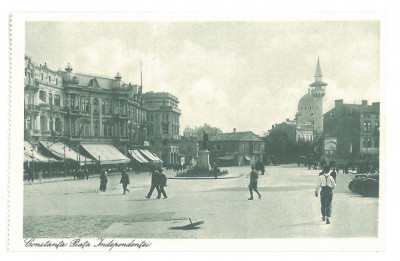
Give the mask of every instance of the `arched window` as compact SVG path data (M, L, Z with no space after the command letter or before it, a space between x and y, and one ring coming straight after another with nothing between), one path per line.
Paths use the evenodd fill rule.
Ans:
M99 135L99 126L98 125L94 125L94 134L97 138Z
M51 131L55 130L53 128L53 119L54 118L50 117L49 128L50 126L50 131Z
M94 114L98 114L100 112L99 103L98 99L97 98L93 100L93 112Z
M62 122L60 118L56 118L55 121L55 131L60 132L62 132Z
M112 126L110 123L108 126L108 136L113 136Z
M48 130L47 125L48 121L47 123L48 120L46 116L42 115L40 117L40 130L44 130L44 131Z

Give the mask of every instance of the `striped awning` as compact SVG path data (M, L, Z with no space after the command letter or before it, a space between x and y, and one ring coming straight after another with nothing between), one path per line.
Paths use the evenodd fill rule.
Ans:
M130 155L137 161L140 163L148 163L148 161L141 155L139 151L135 150L129 150Z
M81 144L81 145L95 160L100 161L100 164L114 164L129 163L131 160L124 155L120 152L113 146L108 144Z
M151 161L158 162L162 162L159 158L152 153L147 150L140 150L141 153Z
M77 161L80 159L81 161L85 161L85 157L81 155L66 145L60 142L54 143L47 141L40 141L40 142L44 148L48 150L49 152L57 157L63 159L65 154L65 159L70 160ZM86 158L87 161L90 161L92 159Z
M25 141L24 142L24 161L46 162L58 162L60 161L54 158L44 156L34 149L32 145L29 142Z

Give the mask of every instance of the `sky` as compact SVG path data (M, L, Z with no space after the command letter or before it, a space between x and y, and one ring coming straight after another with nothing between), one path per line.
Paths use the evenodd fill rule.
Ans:
M143 65L143 91L169 92L179 98L179 107L183 113L180 118L181 134L186 126L193 128L207 123L226 132L232 132L234 127L238 131L251 131L262 136L273 124L294 118L300 98L307 93L309 84L313 82L318 56L320 61L324 82L328 83L324 100L324 112L334 108L334 99L343 99L345 103L359 103L365 99L370 104L379 100L380 62L380 25L378 21L321 21L285 22L238 22L27 22L26 27L26 53L37 64L47 63L48 67L55 70L64 68L69 62L76 72L113 77L119 72L127 83L140 84L140 59Z

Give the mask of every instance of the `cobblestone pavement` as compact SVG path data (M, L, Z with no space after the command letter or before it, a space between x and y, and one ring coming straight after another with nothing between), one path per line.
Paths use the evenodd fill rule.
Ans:
M162 200L155 199L156 194L149 200L144 198L148 191L150 183L150 177L148 173L137 174L129 173L131 184L129 185L130 193L122 196L122 187L119 183L120 175L110 175L106 193L98 192L99 181L96 176L86 180L64 181L24 186L24 237L109 237L164 238L260 238L376 237L378 232L378 198L367 198L351 193L346 187L352 176L338 174L338 186L334 193L331 225L326 225L320 220L319 199L314 197L314 188L319 170L310 170L296 165L268 166L266 175L260 176L258 186L263 198L248 202L249 167L228 167L230 179L179 180L169 179L166 188L168 199ZM189 223L188 218L205 221L199 229L187 231L171 230L170 227ZM174 173L169 171L166 176L173 177Z

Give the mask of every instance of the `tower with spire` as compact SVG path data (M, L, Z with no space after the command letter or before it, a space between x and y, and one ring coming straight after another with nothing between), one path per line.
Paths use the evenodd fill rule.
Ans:
M328 84L322 81L323 76L320 64L319 57L318 59L314 77L314 83L309 84L308 93L303 96L300 100L298 106L298 112L296 115L296 119L297 123L296 128L296 140L314 140L314 136L323 132L323 98L325 95L325 88Z
M314 130L318 133L322 133L323 131L323 98L325 95L325 88L328 84L322 81L323 74L321 69L319 57L318 58L315 74L314 77L314 82L310 84L309 85L311 95L313 96L314 104L312 112L312 118L314 125Z

